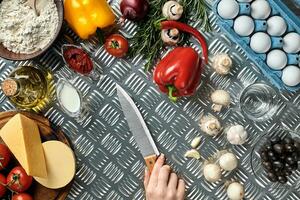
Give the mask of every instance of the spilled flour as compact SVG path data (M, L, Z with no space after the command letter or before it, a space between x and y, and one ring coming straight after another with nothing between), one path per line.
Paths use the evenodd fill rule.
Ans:
M33 53L40 50L48 45L55 34L57 29L59 20L57 8L53 0L42 0L44 5L37 5L40 15L36 16L35 11L26 4L27 0L2 0L0 7L0 43L9 50L16 53L21 53L28 54Z

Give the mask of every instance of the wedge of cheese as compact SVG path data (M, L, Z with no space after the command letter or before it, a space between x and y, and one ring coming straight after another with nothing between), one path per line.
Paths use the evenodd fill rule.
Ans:
M3 140L20 164L30 176L47 177L47 172L44 154L39 131L37 124L32 120L21 114L17 114L12 118L10 119L0 131L0 135Z

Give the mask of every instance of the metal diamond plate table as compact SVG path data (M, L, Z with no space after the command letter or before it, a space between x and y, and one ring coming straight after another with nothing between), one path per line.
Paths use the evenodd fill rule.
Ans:
M238 103L240 94L245 87L256 82L262 82L266 80L240 47L230 41L222 32L215 22L215 16L211 12L210 17L214 32L204 34L209 43L209 50L211 55L222 52L230 53L234 59L234 67L229 76L223 77L218 75L211 69L210 64L206 67L201 84L196 93L193 97L181 98L176 104L169 101L167 97L161 94L152 81L151 73L145 73L143 69L145 62L140 55L130 59L118 59L111 56L98 43L96 36L87 41L81 40L65 25L59 38L52 48L37 60L22 62L12 62L0 59L1 82L17 65L24 65L33 63L52 70L57 78L66 78L82 93L85 104L83 115L79 118L72 118L65 114L56 100L44 113L57 128L61 128L70 139L73 145L77 159L77 170L74 184L67 199L74 200L85 200L106 199L110 200L133 199L145 199L142 183L144 168L144 162L120 108L115 89L116 82L126 89L138 106L155 140L160 151L166 155L168 164L185 179L187 187L187 199L197 200L204 199L227 199L226 192L224 184L225 180L237 180L244 184L246 192L246 199L261 199L270 200L274 199L287 200L293 200L300 199L300 183L291 189L276 189L267 187L266 180L259 181L255 180L250 164L250 153L252 148L262 135L272 129L283 126L292 130L300 131L300 91L293 93L281 92L276 90L281 99L278 111L271 119L261 122L255 122L248 119L241 112ZM242 146L234 146L228 145L223 134L214 138L205 135L199 128L199 119L202 114L212 113L209 97L214 88L219 88L228 90L234 99L232 107L217 114L224 126L236 123L244 125L249 133L249 138L246 144ZM202 172L203 162L184 158L184 154L190 147L191 140L197 136L201 136L200 152L205 159L212 156L219 150L230 148L239 157L239 167L237 171L223 174L223 180L213 184L205 181ZM87 77L80 76L69 70L64 64L60 54L61 45L68 42L70 38L91 54L95 62L96 70L102 74L101 79L96 82ZM132 36L137 28L133 22L126 22L125 26L119 31L126 36ZM0 91L1 111L15 109ZM110 2L115 14L120 17L119 0ZM192 45L196 50L200 51L200 46L191 39ZM200 22L194 22L193 26L200 29Z

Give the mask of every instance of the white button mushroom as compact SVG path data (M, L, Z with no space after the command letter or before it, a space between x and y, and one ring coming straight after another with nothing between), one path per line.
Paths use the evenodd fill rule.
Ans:
M230 171L234 170L237 166L238 165L238 161L236 157L233 153L229 152L228 152L224 154L219 158L219 163L221 168L226 171Z
M205 179L210 182L215 182L221 179L221 169L217 164L209 163L211 164L206 164L204 167L203 172Z
M245 129L242 125L233 125L235 126L231 126L226 132L227 136L227 141L228 139L229 143L236 145L240 145L244 144L248 136L248 135Z
M241 184L237 182L234 182L230 184L227 189L227 195L230 200L239 200L243 199L245 194L243 185L241 185Z
M176 45L179 41L180 37L179 37L180 35L179 30L175 28L171 29L165 29L161 31L161 37L163 42L169 45Z
M230 70L232 66L232 60L229 56L228 54L222 53L223 54L218 54L213 57L213 59L212 66L217 73L221 75L225 75L229 74Z
M174 1L167 1L164 5L162 11L163 12L163 16L167 18L169 20L179 20L181 17L183 13L183 8L178 2Z
M200 124L201 130L211 136L215 136L219 134L222 130L221 124L220 124L219 120L215 117L211 115L206 115L208 116L203 116L200 120Z
M211 95L211 98L213 103L212 108L215 112L217 112L221 111L222 107L225 106L223 107L228 107L231 101L231 100L230 96L228 92L224 90L218 90L214 91Z

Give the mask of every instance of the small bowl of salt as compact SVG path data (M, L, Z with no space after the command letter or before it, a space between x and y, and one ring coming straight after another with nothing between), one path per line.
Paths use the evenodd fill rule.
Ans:
M76 117L80 116L82 108L82 97L79 91L66 80L60 78L57 84L56 93L58 101L65 113L72 117Z
M38 15L28 4L27 0L2 0L0 3L0 57L11 60L27 60L32 59L42 54L49 49L59 35L63 22L64 15L63 0L38 0L36 6L38 11Z

